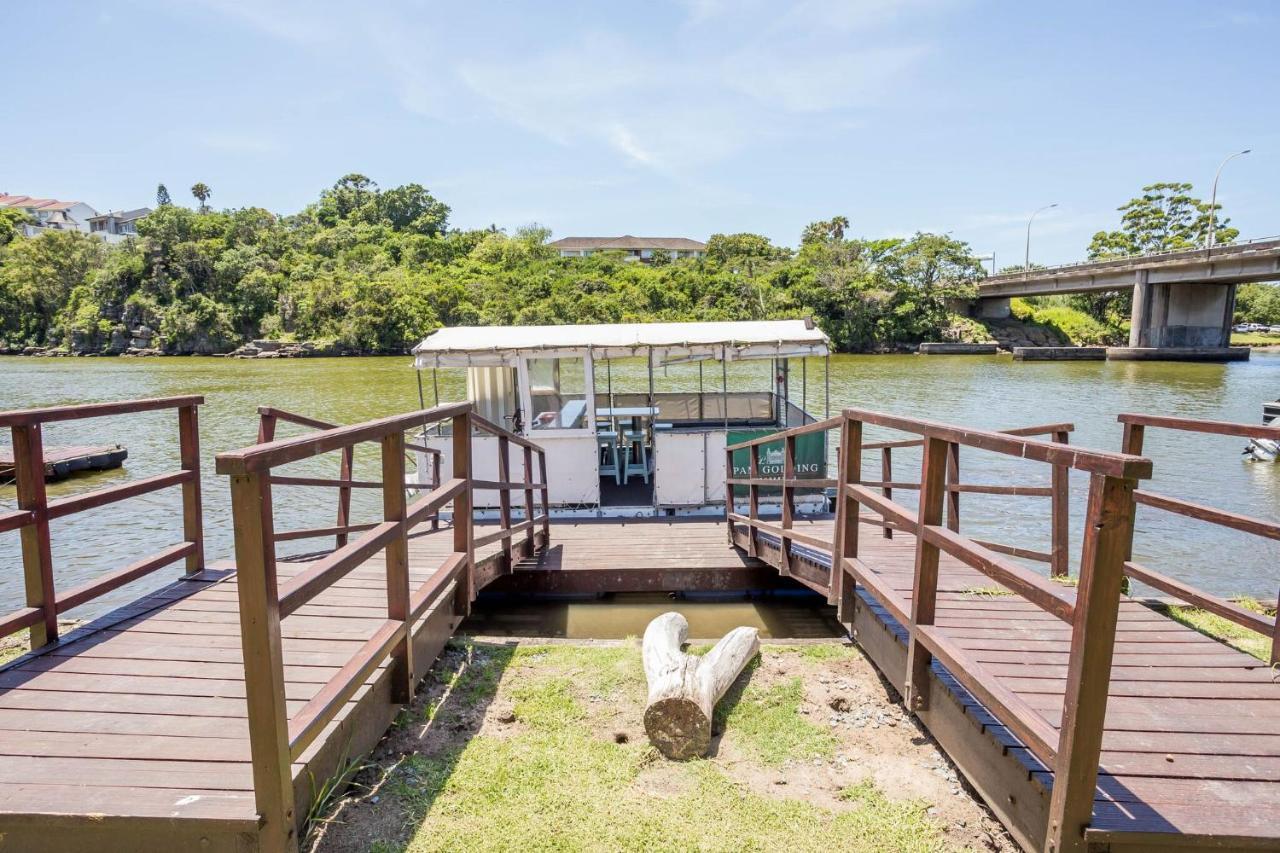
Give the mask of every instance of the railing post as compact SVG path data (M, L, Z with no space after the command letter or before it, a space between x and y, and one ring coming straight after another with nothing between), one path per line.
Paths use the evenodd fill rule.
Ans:
M352 489L346 486L339 486L338 491L338 501L336 519L336 527L347 527L350 523L350 512ZM354 460L354 446L349 446L342 449L340 458L339 479L346 481L351 480L353 476ZM340 531L335 538L335 547L339 548L345 546L348 541L348 534ZM404 478L402 473L398 486L403 491ZM403 435L401 435L402 454L403 452ZM402 463L401 469L405 468Z
M532 557L536 551L535 542L535 531L533 525L535 514L532 467L533 463L533 451L529 447L523 446L523 471L525 520L529 522L529 526L526 532L526 556Z
M1065 465L1053 465L1051 473L1051 553L1050 574L1055 577L1066 577L1069 573L1069 490L1070 468ZM1064 444L1069 443L1069 433L1065 431L1058 431L1053 434L1053 442Z
M257 441L259 443L267 443L273 441L277 423L277 417L273 414L261 413Z
M34 424L12 427L18 509L33 512L33 522L19 529L23 565L26 606L42 609L42 621L31 626L29 633L31 649L36 649L58 640L58 625L45 484L41 424Z
M1055 762L1046 849L1050 853L1087 850L1084 832L1091 819L1101 751L1125 559L1131 547L1135 506L1133 480L1096 474L1091 479L1084 540L1074 614L1057 758Z
M510 481L509 439L504 436L498 436L498 456L497 479L504 484ZM499 501L500 523L503 529L509 530L511 526L511 499L509 490L503 487L499 492ZM509 533L501 539L504 566L502 571L509 572L513 569L512 552L512 537Z
M408 534L406 515L404 433L397 431L384 436L381 441L383 512L384 521L399 522L399 533L387 545L384 552L387 590L387 618L405 623L405 635L390 652L391 666L391 702L405 705L413 699L414 672L412 627L409 623L410 611L410 596Z
M749 478L752 481L748 487L748 505L749 517L754 521L758 520L760 504L760 491L757 481L760 477L759 458L760 445L752 445L747 448L749 462L748 466ZM758 556L758 544L755 526L750 526L748 532L748 555L754 557Z
M735 524L731 517L735 509L733 491L735 487L729 482L734 476L732 460L732 452L726 446L725 455L725 518L727 538L730 546L734 546L735 536Z
M437 488L441 485L442 467L442 454L438 453L431 454L432 464L432 487ZM431 528L434 532L439 529L439 509L431 516ZM422 437L425 442L425 430Z
M862 434L862 422L846 417L842 420L837 462L837 512L833 539L832 596L837 607L837 620L843 624L852 626L855 586L846 568L846 561L856 558L858 553L860 504L849 494L848 487L861 482Z
M954 532L960 532L960 492L950 487L960 484L959 453L959 444L949 443L947 449L946 481L947 485L946 496L946 524L948 529Z
M537 452L539 461L540 491L544 547L550 547L549 487L547 475L546 452L540 447Z
M462 581L459 585L457 601L458 613L462 616L468 615L474 595L474 562L471 459L471 428L470 411L455 415L452 421L452 478L466 480L466 486L453 500L453 552L465 555L465 567Z
M794 483L796 475L796 436L789 435L784 438L784 461L782 491L781 525L785 532L793 528L795 510ZM792 541L784 535L781 542L781 575L786 576L791 575L792 559Z
M236 582L238 595L248 723L255 801L262 823L260 849L274 853L297 850L287 704L285 698L269 472L231 475L232 512L235 536Z
M195 544L195 551L186 557L186 575L190 576L203 571L205 564L202 519L202 497L201 493L198 420L198 408L193 405L179 408L179 421L180 459L182 469L192 472L192 479L182 485L184 539Z
M941 525L943 517L948 450L947 441L926 436L924 440L912 600L911 605L911 625L905 627L910 631L904 692L904 701L909 711L918 712L928 708L928 676L932 655L917 641L916 625L933 625L935 618L939 557L939 548L927 541L926 527Z
M892 448L888 447L882 448L881 471L881 478L882 482L887 483L892 482L893 473L892 466ZM886 518L885 525L882 529L882 537L888 539L892 539L893 535L893 529L889 526ZM886 500L892 500L893 489L887 486L883 486L881 491L883 496Z
M1280 663L1280 595L1277 596L1277 611L1273 626L1273 630L1270 660L1270 664L1274 667Z

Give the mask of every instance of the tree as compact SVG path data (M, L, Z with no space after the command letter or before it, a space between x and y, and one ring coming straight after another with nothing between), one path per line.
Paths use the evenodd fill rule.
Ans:
M850 225L848 218L842 215L838 215L830 221L830 231L832 239L836 241L843 240L845 231Z
M156 201L157 207L162 207L169 206L171 203L170 195L166 187L163 183L157 185L156 196Z
M1215 221L1215 243L1231 243L1239 234L1238 229L1228 227L1229 219L1217 218L1221 205L1211 208L1209 204L1191 195L1193 184L1161 182L1142 187L1142 195L1128 201L1117 209L1122 213L1120 230L1100 231L1094 235L1088 250L1091 259L1192 249L1206 245L1210 222Z
M204 182L198 182L191 187L191 193L199 201L199 210L203 213L208 211L207 201L212 195L211 189Z
M0 209L0 247L5 246L24 232L21 226L32 223L33 219L20 208L4 207Z

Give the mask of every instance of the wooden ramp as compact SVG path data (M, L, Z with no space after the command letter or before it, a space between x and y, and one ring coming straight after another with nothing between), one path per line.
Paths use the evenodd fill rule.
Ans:
M1098 782L1088 840L1118 850L1163 850L1186 845L1221 849L1280 849L1280 681L1265 663L1214 640L1126 597L1121 601ZM936 624L970 658L975 659L1058 731L1061 721L1071 631L1069 626L1019 596L997 593L991 579L944 553L940 559ZM919 716L1014 835L1027 849L1041 849L1054 776L1000 718L968 692L936 658L930 673L949 701L935 701ZM851 621L858 641L893 684L903 684L907 660L906 614L910 614L916 555L916 537L899 530L888 540L874 527L859 539L858 558L871 574L870 584L858 583ZM792 547L792 574L826 590L831 566L830 549L797 544ZM794 520L795 531L830 544L834 532L832 519ZM779 538L756 530L758 556L776 567L782 563ZM737 525L734 538L745 550L749 528ZM1074 600L1074 590L1064 587L1063 594Z

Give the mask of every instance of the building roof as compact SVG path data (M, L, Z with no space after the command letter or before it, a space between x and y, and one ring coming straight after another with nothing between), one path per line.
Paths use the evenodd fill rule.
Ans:
M52 199L46 199L36 198L24 195L13 195L0 193L0 206L15 207L44 210L66 210L82 202L74 201L60 201Z
M617 237L568 237L549 243L552 247L563 250L615 250L660 249L672 251L706 251L706 244L692 239L673 237L637 237L628 235Z
M440 328L414 348L417 368L498 365L513 364L518 356L541 352L575 353L590 350L597 358L614 358L644 355L652 351L657 359L673 361L709 358L731 360L783 357L823 356L829 352L829 340L823 332L807 320L779 320L771 321L647 323L576 325L464 327Z
M145 207L126 211L109 211L95 216L89 217L89 221L112 219L122 222L128 222L143 218L152 212L151 208Z

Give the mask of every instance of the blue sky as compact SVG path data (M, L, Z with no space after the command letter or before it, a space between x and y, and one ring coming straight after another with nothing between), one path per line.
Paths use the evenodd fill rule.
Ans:
M843 212L860 236L950 232L1003 264L1020 262L1027 214L1052 201L1061 206L1036 220L1032 259L1047 263L1079 259L1094 231L1117 223L1114 208L1153 180L1191 180L1206 197L1218 161L1235 149L1254 148L1225 171L1218 196L1245 237L1280 234L1280 117L1276 109L1280 4L1265 2L981 2L977 0L887 0L462 3L300 0L72 0L61 3L5 3L0 13L8 69L0 161L0 191L85 200L99 209L149 205L161 180L180 201L195 180L211 185L215 205L296 211L342 174L359 170L385 186L418 181L451 206L457 227L543 223L558 236L630 234L704 237L718 231L755 231L792 246L806 222Z

